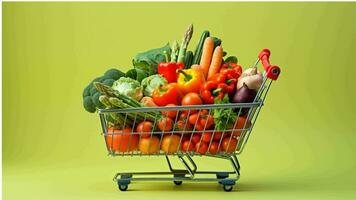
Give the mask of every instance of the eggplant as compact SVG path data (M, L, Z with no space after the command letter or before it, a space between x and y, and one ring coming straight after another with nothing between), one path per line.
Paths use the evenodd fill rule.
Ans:
M237 89L234 95L230 100L233 103L248 103L253 102L257 94L256 90L252 89L249 89L247 85L244 82L243 85L241 88ZM249 108L242 108L241 111L240 115L244 115L248 112ZM235 112L239 112L239 109L235 109Z

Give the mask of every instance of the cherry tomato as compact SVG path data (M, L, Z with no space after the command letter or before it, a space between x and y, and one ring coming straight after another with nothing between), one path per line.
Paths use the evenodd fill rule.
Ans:
M237 146L237 141L238 143L237 139L232 137L230 141L230 137L225 137L222 141L222 148L225 152L230 153L234 152Z
M169 153L176 153L178 149L180 140L180 136L176 135L169 135L168 134L164 136L162 140L161 148L164 152Z
M219 143L215 141L214 141L210 144L209 153L214 154L215 154L219 151L218 147Z
M213 140L216 141L220 141L220 140L222 136L222 132L217 131L215 132L214 133Z
M202 141L207 143L211 143L210 142L212 138L212 133L210 132L204 132L202 135Z
M188 120L190 124L195 125L195 124L199 124L199 114L197 113L190 115Z
M193 133L195 134L193 135L191 141L192 139L192 142L196 144L197 143L199 142L201 138L201 134L197 133Z
M152 129L153 129L153 125L152 122L148 121L144 121L144 122L139 123L136 129L137 132L140 133L142 138L145 138L150 137Z
M165 117L161 118L158 122L158 128L162 131L168 131L172 130L173 126L173 121L172 119L167 117Z
M152 136L152 139L151 137L145 138L141 138L139 142L139 150L144 154L150 154L157 153L159 150L159 143L160 141L157 136Z
M235 125L235 129L233 126L231 129L234 136L239 137L241 134L241 129L247 129L251 127L251 122L248 120L246 123L246 117L242 117L240 116L237 120L234 125Z
M188 141L190 140L185 140L182 145L181 148L183 151L189 152L194 150L194 146L193 142Z
M200 97L197 93L189 92L191 93L188 93L184 96L182 100L181 105L185 106L190 105L199 105L203 104L203 103ZM197 110L191 110L190 109L190 113L195 113L199 111ZM189 112L189 111L185 111L188 112Z
M161 111L162 115L166 117L168 117L175 120L176 119L177 111L175 110L169 110L169 108L166 109L168 110L165 110ZM176 104L167 104L166 107L178 106Z
M109 149L115 152L127 152L131 151L136 150L138 146L139 138L137 134L131 134L132 130L131 128L126 128L122 130L120 130L112 128L108 128L107 131L107 135L105 136L108 149Z
M206 115L200 118L200 124L206 128L204 129L207 129L211 128L214 124L214 118L210 115Z
M204 142L198 142L195 146L196 153L197 152L201 154L205 154L206 153L208 149L208 145Z

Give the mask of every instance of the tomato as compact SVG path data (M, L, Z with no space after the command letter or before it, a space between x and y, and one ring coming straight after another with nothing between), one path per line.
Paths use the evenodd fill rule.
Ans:
M150 154L157 153L159 150L159 143L160 141L157 136L152 136L152 139L151 137L145 138L141 138L139 142L139 150L144 154Z
M197 93L194 93L190 92L192 93L187 93L183 98L181 102L181 105L185 106L192 105L202 105L203 103L200 97ZM195 113L199 111L197 110L191 110L190 109L190 113ZM189 111L186 110L185 112L189 112Z
M194 136L193 134L191 141L192 139L192 142L196 144L197 143L199 142L201 138L201 134L199 133L194 133Z
M213 140L216 141L220 141L220 140L222 136L222 132L217 131L215 132L214 133Z
M238 139L237 141L237 139L232 137L230 142L230 137L225 137L222 141L222 148L225 152L230 153L234 152L237 146Z
M194 150L194 146L193 142L189 141L190 140L185 140L182 145L181 148L183 151L189 152Z
M159 106L164 106L169 104L173 104L177 105L180 103L182 96L182 95L176 83L169 83L171 84L164 85L155 89L152 94L153 102Z
M240 130L243 129L247 129L251 127L251 122L248 120L246 123L246 117L244 117L240 116L237 120L234 125L235 127L234 129L233 127L230 129L234 136L238 137L240 136L242 131Z
M153 129L153 125L152 122L148 121L144 121L144 122L139 123L136 129L137 132L140 133L142 138L145 138L150 137L152 129Z
M175 110L169 110L169 108L166 109L168 110L165 110L161 111L162 115L166 117L168 117L172 119L176 119L177 113L177 111ZM178 106L175 104L167 104L166 107L173 106Z
M137 134L131 134L132 130L131 128L126 128L122 130L115 129L111 128L107 128L107 135L105 136L106 142L108 149L109 149L115 152L127 152L131 151L136 150L138 146L139 138Z
M207 143L203 142L198 142L195 146L196 153L197 152L201 154L205 154L207 152L208 148L208 147Z
M173 121L172 119L167 117L165 117L161 118L158 122L158 128L162 131L168 131L172 130L173 126Z
M210 132L204 132L202 135L202 141L205 142L210 143L210 142L212 138L212 133Z
M211 128L214 124L214 118L210 115L204 115L204 116L200 118L200 124L206 128L204 129L208 129Z
M209 153L214 154L215 154L220 150L218 149L219 143L218 142L214 141L210 144Z
M199 114L197 113L190 115L188 119L189 123L193 125L198 124L199 124Z
M165 135L162 140L161 148L164 152L169 153L173 153L177 152L179 146L180 140L180 136L176 135L172 135L168 134L170 135Z
M182 131L188 131L192 130L192 125L190 123L186 123L182 120L178 120L175 124L175 129Z

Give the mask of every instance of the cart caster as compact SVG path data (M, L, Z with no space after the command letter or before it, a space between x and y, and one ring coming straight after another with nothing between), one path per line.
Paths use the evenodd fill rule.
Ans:
M223 185L223 187L224 191L228 192L232 191L233 187L232 185Z
M119 185L120 192L121 191L126 191L128 189L128 185Z
M217 173L216 175L217 179L224 179L229 177L229 174L227 173L220 172L222 173Z
M181 185L182 183L182 181L173 181L175 185Z

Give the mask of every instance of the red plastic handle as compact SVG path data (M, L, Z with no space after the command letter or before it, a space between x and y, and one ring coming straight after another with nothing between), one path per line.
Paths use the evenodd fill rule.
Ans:
M272 66L269 61L270 54L271 54L269 49L264 49L259 53L258 57L260 60L263 66L266 71L267 77L273 80L277 80L278 77L280 73L280 69L279 67L274 65Z

